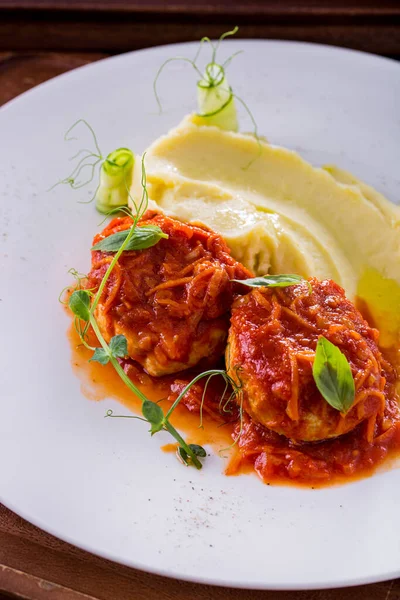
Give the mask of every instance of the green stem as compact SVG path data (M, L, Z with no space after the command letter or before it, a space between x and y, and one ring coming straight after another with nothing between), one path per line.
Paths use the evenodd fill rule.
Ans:
M125 372L115 357L110 352L109 347L102 335L95 318L91 314L90 322L99 342L108 355L111 363L122 380L135 395L143 402L149 399L143 394L139 388L137 388ZM202 465L201 463L189 446L184 440L179 433L168 420L169 413L168 412L163 421L164 428L168 431L186 452L191 459L194 465L197 469L201 469Z
M95 318L91 315L90 319L90 323L101 345L107 354L113 366L122 380L128 387L142 402L148 400L146 396L142 393L140 389L136 387L129 377L128 377L116 358L110 353L109 347L107 343L104 339L101 333Z
M209 370L198 375L189 383L179 395L170 408L166 414L165 418L168 419L171 415L184 396L195 383L206 376L211 375L209 376L221 374L219 375L226 376L226 372L223 370Z
M164 422L164 426L167 431L174 437L179 444L186 452L191 459L195 467L200 470L202 467L201 463L189 446L180 435L179 433L167 419L165 416Z

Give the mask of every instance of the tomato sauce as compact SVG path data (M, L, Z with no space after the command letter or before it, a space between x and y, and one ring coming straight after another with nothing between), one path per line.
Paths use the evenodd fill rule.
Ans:
M224 390L223 382L215 378L210 383L204 398L201 427L200 411L204 382L195 385L173 414L171 421L185 436L188 443L209 444L223 456L230 456L225 473L231 476L255 471L266 484L292 484L305 487L319 487L348 482L373 474L382 463L391 467L400 455L400 424L389 410L387 415L386 430L369 442L365 434L366 423L362 423L351 432L329 441L295 444L283 436L273 432L258 424L245 414L240 418L237 406L233 403L224 401L225 411L221 410L220 398ZM75 372L81 380L83 394L91 400L99 401L112 398L119 401L134 413L140 413L141 404L120 379L110 364L104 366L94 362L88 362L92 352L81 345L72 325L69 334L72 352L72 364ZM184 387L195 375L194 371L157 378L150 377L133 361L126 360L121 362L126 372L150 400L159 401L165 411ZM174 444L167 444L165 451L173 451Z
M122 381L111 364L103 365L97 362L88 362L93 353L82 345L73 325L69 329L68 337L70 341L72 354L72 368L81 381L81 391L86 398L93 401L102 401L108 399L115 399L135 414L141 414L141 402L127 387ZM231 424L225 425L219 414L215 413L215 418L205 415L203 421L203 427L200 426L199 412L182 404L177 407L170 420L174 426L185 433L185 438L188 443L194 443L202 445L210 444L218 451L228 447L232 444L232 434L233 428ZM178 377L170 376L153 378L144 373L140 366L129 360L121 361L126 372L132 380L150 400L160 403L165 413L177 395L170 391ZM188 383L194 374L183 380L178 381ZM91 341L96 346L95 337L93 333Z

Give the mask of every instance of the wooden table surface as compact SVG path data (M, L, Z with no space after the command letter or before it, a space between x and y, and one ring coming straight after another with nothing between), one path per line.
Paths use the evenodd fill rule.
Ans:
M344 0L319 2L315 0L304 2L254 0L246 3L223 0L206 1L122 0L0 0L0 106L31 87L61 73L120 51L185 39L197 39L203 35L216 35L236 24L242 25L242 37L276 37L334 43L400 57L400 1ZM346 589L302 592L268 592L248 591L197 585L147 574L91 555L53 537L30 524L0 505L0 599L12 597L33 600L206 600L400 600L400 580Z
M29 50L116 52L186 40L198 40L203 36L216 37L238 25L241 37L270 38L302 40L346 46L383 54L400 54L400 0L142 0L0 0L0 50Z

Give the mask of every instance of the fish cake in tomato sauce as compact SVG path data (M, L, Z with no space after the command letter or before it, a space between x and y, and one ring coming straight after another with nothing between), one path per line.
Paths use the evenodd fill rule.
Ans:
M362 422L366 423L367 436L372 440L377 422L381 425L386 402L392 402L395 411L397 402L394 371L378 349L378 331L370 327L357 309L345 296L344 290L331 280L320 281L312 277L308 282L284 288L259 288L236 300L233 307L227 354L228 372L239 387L244 409L254 421L295 441L319 441L336 437L353 429ZM330 406L317 389L312 372L317 342L321 334L337 346L347 358L354 377L356 392L353 406L344 415Z
M229 249L221 236L203 227L186 224L158 213L148 211L137 225L158 225L168 237L150 248L134 251L124 251L119 258L107 282L95 312L95 316L101 331L107 342L115 335L122 334L127 338L129 357L140 363L150 375L160 376L181 371L202 362L211 363L224 354L229 324L229 310L239 286L230 280L251 277L251 273L231 257ZM112 252L92 251L92 267L88 277L88 287L96 291L113 257ZM119 231L125 230L132 226L132 220L128 217L113 219L103 232L94 237L94 244Z

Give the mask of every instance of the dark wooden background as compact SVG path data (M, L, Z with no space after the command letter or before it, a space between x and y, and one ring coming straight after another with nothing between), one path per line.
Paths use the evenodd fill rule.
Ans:
M162 44L199 39L204 35L217 38L221 33L239 25L239 37L301 40L349 47L394 57L400 57L400 0L266 0L0 0L0 103L4 103L19 93L57 74L111 54Z
M204 35L216 37L236 25L240 26L239 37L301 40L350 47L400 59L400 0L248 0L0 0L0 105L33 86L63 72L116 53L162 44L199 39ZM12 597L33 600L353 600L400 600L400 580L347 589L303 592L253 592L197 585L159 577L117 565L77 549L41 531L0 505L0 600Z
M0 0L0 49L29 50L56 50L115 52L130 50L135 48L201 38L205 34L214 37L236 25L240 25L240 37L264 37L303 40L342 45L384 54L400 54L400 3L396 0L260 0L237 1L229 0L8 0Z

